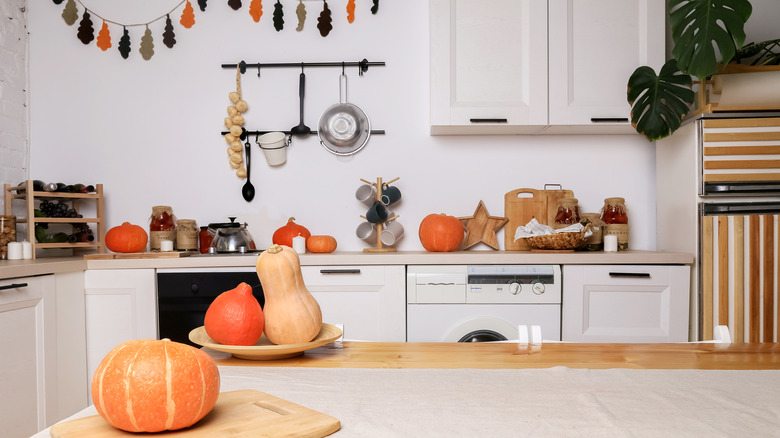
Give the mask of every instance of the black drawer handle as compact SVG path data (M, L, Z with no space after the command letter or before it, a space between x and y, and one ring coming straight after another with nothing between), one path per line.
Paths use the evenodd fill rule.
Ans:
M0 290L4 290L20 288L26 287L29 285L26 283L20 283L18 284L11 284L0 286Z
M591 122L596 123L624 123L629 121L628 118L613 118L607 117L603 118L593 117L595 118L591 118Z
M321 269L320 272L322 274L360 274L361 270L359 269Z
M610 277L625 278L649 278L651 277L650 273L632 272L610 272L609 275Z
M472 123L507 123L509 119L503 118L471 118L470 121Z

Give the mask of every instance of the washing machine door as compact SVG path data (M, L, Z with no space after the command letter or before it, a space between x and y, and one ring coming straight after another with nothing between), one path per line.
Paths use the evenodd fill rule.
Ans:
M478 342L505 341L513 339L518 339L518 328L507 322L501 319L493 317L478 317L465 322L450 331L445 338L445 342Z

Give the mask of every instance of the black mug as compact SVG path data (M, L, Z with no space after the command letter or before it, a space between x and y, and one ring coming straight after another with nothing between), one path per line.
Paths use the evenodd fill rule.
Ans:
M381 223L388 219L388 211L382 203L376 201L368 210L366 213L366 220L371 223Z
M396 202L401 199L401 193L399 189L394 186L384 185L381 198L381 202L385 205L390 205Z

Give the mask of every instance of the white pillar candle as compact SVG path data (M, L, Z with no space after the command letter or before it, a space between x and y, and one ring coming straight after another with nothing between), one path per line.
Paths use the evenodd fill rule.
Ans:
M160 243L160 247L162 252L168 252L173 251L173 241L171 240L161 240Z
M21 243L22 245L22 249L23 259L32 259L33 256L32 251L32 246L31 242L25 240Z
M605 235L604 238L604 251L612 252L616 252L618 249L617 235Z
M7 244L8 254L8 260L21 260L23 257L22 244L19 242L10 242Z
M292 239L293 249L299 254L304 254L306 251L306 240L304 236L298 235Z

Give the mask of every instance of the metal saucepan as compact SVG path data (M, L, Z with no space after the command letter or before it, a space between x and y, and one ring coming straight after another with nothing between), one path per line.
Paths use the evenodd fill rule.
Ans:
M364 147L368 141L371 131L370 121L365 112L355 105L347 102L347 76L342 72L339 79L339 103L331 106L321 115L318 126L318 136L322 145L331 152L337 155L345 156L354 154Z

